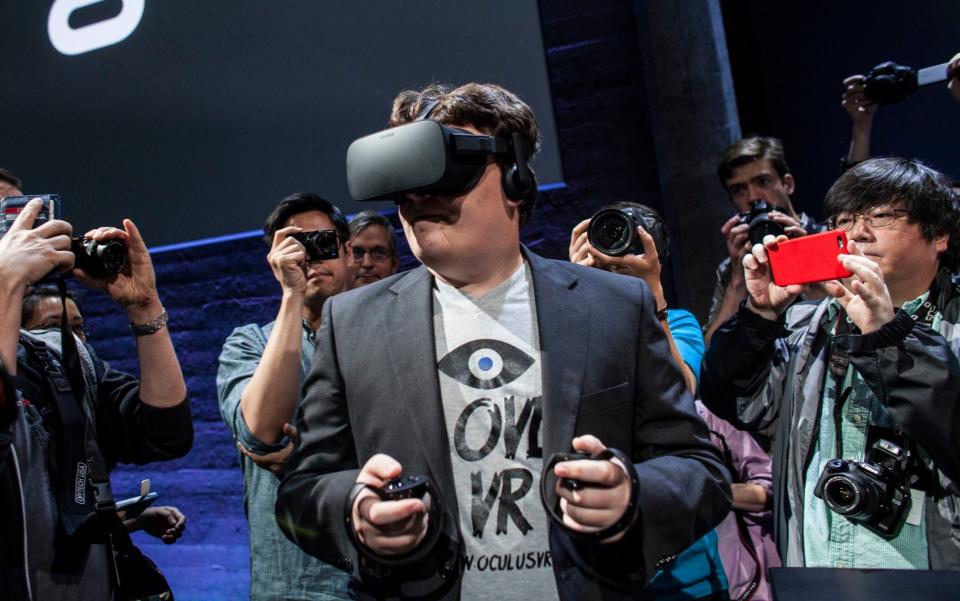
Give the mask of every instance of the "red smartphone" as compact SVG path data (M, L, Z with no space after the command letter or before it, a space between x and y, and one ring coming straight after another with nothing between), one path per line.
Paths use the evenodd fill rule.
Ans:
M802 284L850 277L852 273L843 267L836 257L842 254L847 254L847 239L845 230L838 229L788 240L780 243L774 249L767 249L774 282L779 286L785 286L793 284Z

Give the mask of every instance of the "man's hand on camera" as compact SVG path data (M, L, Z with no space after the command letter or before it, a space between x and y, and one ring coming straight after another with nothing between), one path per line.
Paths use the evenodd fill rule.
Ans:
M767 319L776 320L783 314L796 297L804 291L805 287L801 285L792 285L785 287L778 286L773 282L767 250L788 239L785 235L776 237L768 235L764 239L763 244L757 244L752 247L751 253L744 257L743 263L744 273L748 295L747 305L749 309Z
M358 541L376 554L387 556L403 555L415 549L424 539L428 531L429 512L431 500L428 494L424 499L414 498L392 501L383 500L373 491L365 489L356 497L352 510L352 523ZM402 474L402 465L387 454L376 454L366 462L357 478L357 482L376 487L383 487L386 483Z
M301 232L302 228L295 226L280 229L275 233L271 249L268 255L268 262L275 277L282 287L283 294L301 297L305 295L307 287L306 262L307 255L304 246L289 234Z
M830 281L824 283L827 291L837 299L855 325L865 334L878 330L893 319L895 314L894 306L880 268L877 263L865 256L854 241L849 241L848 246L849 254L839 255L838 259L846 269L853 273L852 277L842 281Z
M960 53L957 53L949 62L948 67L948 71L950 74L950 78L947 86L950 93L957 102L960 102Z
M872 126L873 119L879 105L874 103L867 99L864 86L864 76L858 74L847 77L843 81L843 92L841 100L842 107L846 110L850 117L854 127L868 128Z
M84 284L107 293L112 299L124 308L131 322L141 323L156 319L162 310L156 285L156 278L150 255L137 226L129 219L123 219L123 230L111 227L101 227L88 231L83 237L102 243L111 240L116 240L123 243L127 251L127 261L122 271L116 275L103 278L95 278L79 269L74 269L73 274Z
M571 233L571 238L568 253L570 262L590 267L599 267L594 258L588 251L590 245L587 231L590 220L589 218L583 220L575 226Z
M769 217L775 222L783 226L785 235L789 238L796 238L804 236L808 233L804 228L798 219L778 210L774 210L769 213Z
M553 469L557 479L555 490L560 499L560 507L565 525L572 530L584 533L598 532L615 524L624 514L629 506L631 489L630 480L626 472L627 468L615 459L601 460L585 459L558 463ZM574 449L595 456L606 448L600 440L590 434L572 439ZM562 479L574 479L585 485L575 490L571 490L561 485ZM627 530L601 542L608 543L620 541Z
M236 443L239 451L244 455L251 459L256 465L271 472L279 478L283 476L285 468L285 464L292 451L293 445L293 440L298 434L296 427L286 422L283 427L283 432L291 441L280 450L264 454L258 454L254 453L245 447L239 441Z
M742 282L742 275L741 262L744 256L750 251L749 230L748 224L742 222L738 213L726 221L721 228L721 235L723 236L731 263L732 271L731 283L738 283Z
M0 242L0 278L4 283L22 288L41 279L52 271L64 271L73 267L74 256L70 249L70 236L73 227L68 223L60 220L51 220L33 229L34 222L42 207L42 201L34 199L25 206Z

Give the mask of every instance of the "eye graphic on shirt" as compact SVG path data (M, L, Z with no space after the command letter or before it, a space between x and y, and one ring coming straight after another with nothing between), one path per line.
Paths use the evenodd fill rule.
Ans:
M453 350L440 360L438 366L442 372L457 381L472 388L486 390L498 388L519 378L533 363L533 358L516 347L501 341L489 339L482 339L466 343Z

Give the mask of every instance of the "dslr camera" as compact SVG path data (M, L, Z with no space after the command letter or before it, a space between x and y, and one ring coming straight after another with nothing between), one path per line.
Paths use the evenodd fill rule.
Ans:
M587 232L590 244L597 250L609 256L622 256L630 253L639 255L644 253L642 242L637 233L637 227L642 227L653 238L660 261L665 261L669 253L668 244L662 222L655 216L634 207L624 208L605 208L593 215L588 225Z
M882 439L876 442L869 451L865 463L836 458L829 461L820 476L813 493L823 500L831 510L854 522L859 523L883 538L894 538L899 532L911 507L910 479L908 469L908 454L905 449L888 440Z
M949 70L949 62L920 69L916 69L890 61L886 61L877 65L870 70L864 78L864 93L869 101L882 105L902 101L915 92L918 88L945 81L956 75Z
M80 237L73 237L71 241L71 251L75 256L75 262L74 267L82 270L91 276L97 278L108 278L121 272L126 265L127 257L127 249L122 243L116 240L109 240L100 242Z
M318 231L300 232L296 232L289 236L299 241L305 248L308 258L308 262L333 259L339 257L339 241L336 230L316 230Z
M771 218L770 212L778 209L763 200L757 200L748 212L739 213L741 224L749 224L749 239L752 244L758 244L762 243L764 237L768 235L778 236L784 234L785 230L784 226Z

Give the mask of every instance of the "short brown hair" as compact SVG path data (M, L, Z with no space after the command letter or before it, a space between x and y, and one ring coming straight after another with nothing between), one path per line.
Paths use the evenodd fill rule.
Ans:
M514 93L496 84L480 83L468 83L455 88L446 84L431 84L420 90L407 90L400 93L394 100L388 126L393 127L417 120L431 104L435 103L428 116L432 119L443 124L469 124L488 135L510 138L513 133L519 133L527 147L529 160L540 148L540 130L531 108ZM532 212L537 196L536 178L531 168L532 185L529 192L520 205L521 224L526 222ZM497 156L497 163L504 172L514 163L511 158Z
M786 162L782 143L779 139L772 137L751 136L740 140L729 146L722 154L718 167L718 175L722 184L726 187L726 181L733 177L733 171L740 166L759 160L769 160L781 179L791 172Z

